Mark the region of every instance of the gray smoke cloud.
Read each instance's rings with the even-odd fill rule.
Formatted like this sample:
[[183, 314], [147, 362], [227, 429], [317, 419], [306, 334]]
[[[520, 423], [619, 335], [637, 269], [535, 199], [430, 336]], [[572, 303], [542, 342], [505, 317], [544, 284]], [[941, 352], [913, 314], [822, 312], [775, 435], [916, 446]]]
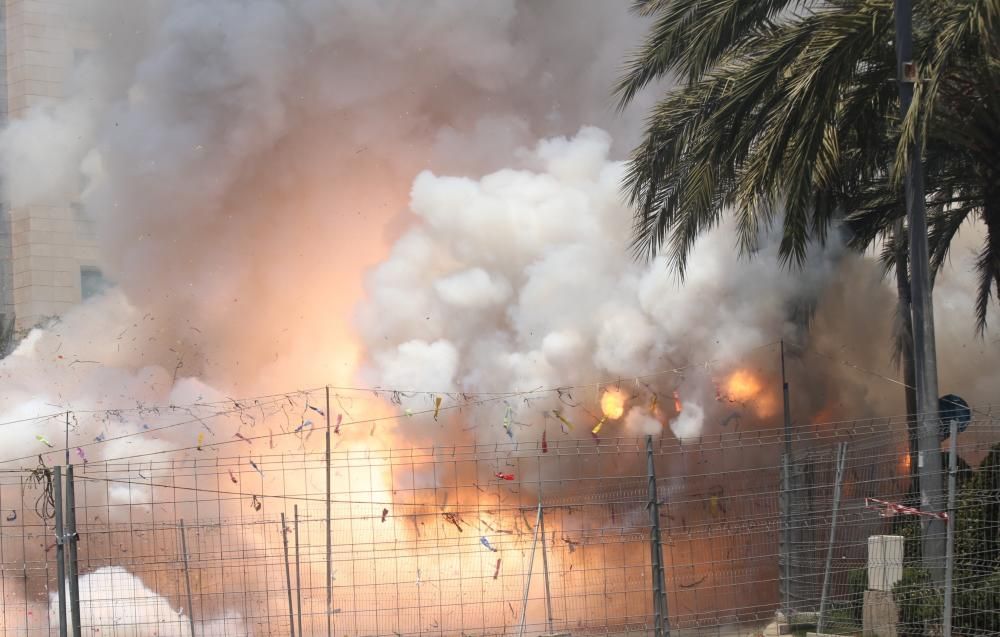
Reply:
[[[803, 272], [778, 268], [770, 240], [751, 261], [736, 258], [731, 230], [725, 225], [699, 242], [684, 286], [659, 262], [635, 263], [627, 252], [630, 218], [618, 190], [623, 158], [639, 134], [649, 94], [625, 115], [614, 114], [609, 92], [623, 58], [647, 25], [614, 2], [398, 2], [307, 0], [109, 0], [72, 7], [99, 44], [76, 68], [65, 100], [38, 106], [0, 133], [0, 163], [5, 191], [14, 206], [59, 205], [78, 198], [96, 224], [104, 271], [119, 287], [30, 335], [0, 366], [0, 422], [71, 409], [79, 412], [72, 445], [177, 422], [177, 411], [136, 411], [109, 421], [82, 412], [143, 405], [191, 404], [334, 383], [446, 392], [517, 391], [627, 378], [714, 359], [716, 364], [631, 386], [626, 414], [600, 435], [660, 433], [684, 437], [732, 426], [732, 404], [718, 396], [718, 380], [737, 366], [748, 368], [774, 388], [775, 351], [753, 349], [782, 337], [807, 343], [887, 376], [892, 292], [870, 260], [846, 255], [837, 240], [813, 253]], [[964, 235], [937, 293], [942, 388], [987, 403], [998, 384], [996, 328], [980, 341], [972, 337], [970, 247], [982, 232]], [[864, 416], [902, 412], [898, 386], [835, 362], [803, 356], [790, 362], [796, 412], [802, 421], [821, 414]], [[401, 419], [395, 430], [344, 432], [360, 444], [509, 439], [503, 424], [507, 404], [479, 411], [475, 429], [460, 417]], [[570, 436], [589, 437], [599, 397], [597, 392], [511, 405], [513, 438], [536, 441], [541, 429], [562, 437], [553, 408], [577, 425]], [[157, 434], [86, 447], [91, 461], [191, 447], [203, 424], [192, 421]], [[0, 445], [11, 458], [47, 452], [34, 435], [60, 441], [62, 424], [52, 418], [27, 428], [0, 428]], [[209, 441], [229, 440], [246, 425], [243, 412], [214, 422]], [[284, 432], [302, 423], [302, 414], [275, 413], [273, 404], [256, 423]], [[743, 418], [766, 427], [773, 416], [763, 397], [739, 408]], [[397, 409], [427, 409], [429, 397], [402, 397]], [[674, 414], [672, 391], [688, 406]], [[805, 332], [802, 308], [816, 309]], [[136, 493], [107, 493], [130, 503]]]

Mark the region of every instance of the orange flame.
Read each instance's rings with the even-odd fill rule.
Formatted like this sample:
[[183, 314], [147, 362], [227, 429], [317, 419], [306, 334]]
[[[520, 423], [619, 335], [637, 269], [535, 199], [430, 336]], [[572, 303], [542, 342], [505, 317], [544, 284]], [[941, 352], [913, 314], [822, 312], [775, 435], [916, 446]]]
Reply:
[[621, 391], [617, 389], [610, 389], [605, 391], [601, 398], [601, 408], [605, 417], [612, 420], [617, 420], [623, 415], [626, 398], [625, 394]]
[[717, 399], [740, 403], [750, 403], [758, 417], [765, 418], [773, 416], [777, 410], [777, 401], [774, 395], [767, 392], [763, 382], [748, 370], [736, 370], [726, 380], [724, 386], [724, 394], [720, 391]]
[[737, 370], [728, 379], [726, 383], [726, 391], [730, 400], [740, 402], [745, 402], [758, 396], [762, 389], [761, 383], [749, 372], [745, 370]]
[[683, 406], [677, 391], [673, 392], [674, 407], [677, 413], [681, 412]]

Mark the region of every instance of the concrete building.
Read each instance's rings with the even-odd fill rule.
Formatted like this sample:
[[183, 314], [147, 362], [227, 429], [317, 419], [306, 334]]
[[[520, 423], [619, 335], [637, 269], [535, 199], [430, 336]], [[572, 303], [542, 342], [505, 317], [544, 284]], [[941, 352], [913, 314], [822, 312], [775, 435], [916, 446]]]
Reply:
[[[97, 253], [92, 226], [69, 193], [53, 193], [50, 204], [25, 207], [11, 206], [6, 194], [0, 195], [0, 319], [5, 334], [23, 332], [51, 317], [58, 316], [100, 288], [102, 279], [97, 264]], [[72, 19], [71, 8], [81, 0], [0, 0], [0, 118], [5, 125], [39, 103], [64, 97], [74, 64], [94, 46], [93, 37]]]

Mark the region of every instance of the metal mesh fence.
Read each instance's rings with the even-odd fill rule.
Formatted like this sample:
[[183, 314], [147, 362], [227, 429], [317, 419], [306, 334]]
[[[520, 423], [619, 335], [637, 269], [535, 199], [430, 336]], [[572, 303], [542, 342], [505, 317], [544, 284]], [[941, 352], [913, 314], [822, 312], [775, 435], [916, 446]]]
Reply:
[[[330, 513], [327, 517], [326, 455], [312, 453], [90, 463], [74, 468], [81, 634], [86, 636], [295, 635], [335, 635], [648, 634], [657, 628], [653, 546], [660, 546], [671, 634], [777, 635], [783, 622], [815, 627], [821, 610], [826, 632], [857, 635], [879, 609], [869, 576], [871, 536], [902, 535], [901, 578], [883, 591], [898, 635], [940, 635], [944, 595], [919, 568], [919, 516], [907, 515], [887, 505], [916, 505], [907, 452], [907, 423], [901, 419], [800, 426], [793, 434], [789, 603], [793, 613], [779, 619], [781, 566], [781, 431], [730, 432], [683, 443], [663, 437], [652, 445], [659, 519], [652, 519], [646, 439], [561, 440], [545, 443], [455, 446], [379, 451], [333, 451], [330, 456]], [[1000, 460], [991, 446], [1000, 440], [1000, 424], [981, 416], [959, 438], [955, 525], [953, 635], [998, 634], [997, 601], [1000, 567]], [[0, 472], [0, 556], [4, 635], [58, 635], [55, 508], [51, 469]], [[840, 444], [846, 445], [842, 469], [837, 469]]]

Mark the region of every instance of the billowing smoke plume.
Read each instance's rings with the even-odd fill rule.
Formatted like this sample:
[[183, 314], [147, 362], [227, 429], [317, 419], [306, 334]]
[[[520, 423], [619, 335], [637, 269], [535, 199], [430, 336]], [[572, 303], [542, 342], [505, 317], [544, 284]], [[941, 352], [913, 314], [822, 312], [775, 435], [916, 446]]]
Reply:
[[[36, 110], [8, 128], [2, 142], [6, 186], [15, 206], [47, 203], [80, 194], [88, 214], [96, 220], [105, 273], [122, 287], [131, 303], [155, 315], [175, 350], [184, 354], [184, 370], [236, 391], [262, 386], [319, 384], [349, 377], [358, 353], [350, 337], [350, 315], [360, 295], [362, 272], [384, 255], [386, 243], [406, 222], [406, 192], [415, 173], [429, 166], [464, 173], [504, 166], [515, 148], [547, 134], [572, 131], [588, 120], [613, 123], [606, 87], [642, 24], [620, 7], [602, 4], [494, 2], [470, 12], [467, 3], [187, 0], [101, 3], [83, 18], [98, 36], [99, 46], [80, 64], [69, 100]], [[171, 370], [177, 358], [156, 361]]]
[[[836, 355], [831, 359], [802, 354], [789, 362], [797, 419], [900, 413], [899, 387], [836, 362], [841, 359], [895, 378], [887, 356], [893, 297], [871, 262], [846, 255], [837, 239], [814, 251], [804, 271], [781, 271], [768, 240], [753, 261], [737, 259], [731, 232], [725, 225], [699, 242], [684, 286], [658, 261], [636, 264], [628, 254], [630, 219], [619, 192], [622, 158], [639, 131], [643, 104], [623, 118], [613, 115], [608, 94], [622, 59], [645, 26], [618, 4], [601, 2], [335, 2], [328, 0], [122, 0], [73, 6], [98, 45], [76, 67], [66, 100], [36, 107], [0, 134], [0, 162], [6, 194], [14, 207], [60, 205], [78, 199], [96, 225], [104, 271], [119, 287], [30, 335], [0, 365], [0, 422], [74, 411], [70, 447], [91, 461], [160, 453], [164, 459], [233, 454], [233, 439], [255, 454], [308, 447], [306, 395], [245, 406], [232, 399], [334, 383], [375, 385], [400, 391], [398, 405], [375, 407], [368, 413], [434, 407], [431, 395], [413, 396], [406, 389], [453, 395], [589, 385], [587, 391], [556, 392], [437, 420], [403, 417], [394, 431], [344, 428], [355, 446], [463, 440], [537, 440], [541, 432], [585, 438], [602, 423], [596, 383], [684, 368], [627, 385], [624, 415], [594, 436], [657, 433], [687, 438], [747, 421], [766, 427], [774, 419], [775, 350], [759, 347], [783, 338]], [[970, 255], [959, 247], [937, 293], [942, 386], [980, 404], [998, 384], [996, 330], [980, 342], [972, 339]], [[61, 462], [62, 415], [0, 430], [4, 460]], [[101, 495], [141, 520], [152, 493], [120, 486]], [[725, 385], [735, 367], [747, 369], [766, 389]], [[177, 614], [180, 604], [149, 588], [150, 605]], [[259, 488], [279, 490], [274, 476], [261, 471]], [[218, 420], [203, 417], [223, 403], [230, 414]], [[95, 582], [130, 575], [110, 571], [91, 574]], [[25, 547], [38, 560], [46, 544]]]
[[[125, 637], [191, 637], [189, 618], [183, 608], [174, 608], [168, 600], [146, 587], [143, 582], [120, 567], [104, 567], [82, 576], [79, 581], [81, 616], [81, 625], [86, 626], [115, 626], [115, 634]], [[198, 633], [214, 637], [221, 637], [227, 634], [245, 634], [246, 629], [241, 618], [237, 616], [228, 616], [200, 623]], [[58, 613], [55, 596], [53, 592], [49, 614], [51, 626], [57, 625]], [[67, 624], [72, 620], [69, 614], [66, 619]]]

